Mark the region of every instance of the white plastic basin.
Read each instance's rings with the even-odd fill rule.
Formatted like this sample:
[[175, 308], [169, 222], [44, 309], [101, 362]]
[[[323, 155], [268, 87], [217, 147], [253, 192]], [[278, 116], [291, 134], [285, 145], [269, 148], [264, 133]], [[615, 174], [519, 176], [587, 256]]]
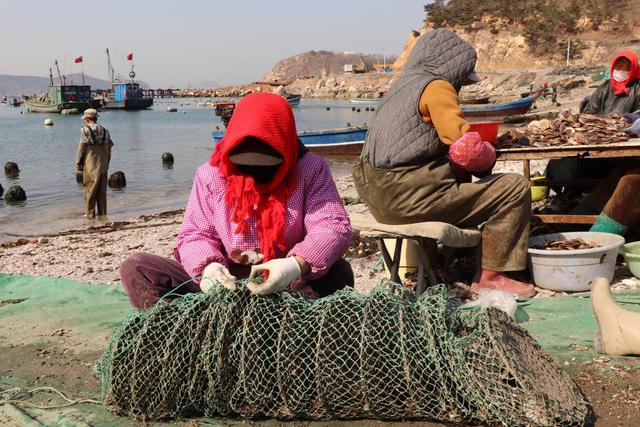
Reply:
[[[535, 283], [538, 287], [555, 291], [577, 292], [590, 290], [592, 280], [597, 277], [604, 277], [611, 281], [614, 275], [616, 260], [619, 248], [625, 243], [625, 239], [620, 236], [608, 233], [594, 232], [569, 232], [542, 235], [529, 238], [529, 266]], [[544, 242], [558, 240], [569, 240], [575, 238], [581, 238], [588, 243], [594, 242], [601, 247], [591, 249], [569, 250], [550, 250], [532, 249], [533, 246], [544, 246]]]

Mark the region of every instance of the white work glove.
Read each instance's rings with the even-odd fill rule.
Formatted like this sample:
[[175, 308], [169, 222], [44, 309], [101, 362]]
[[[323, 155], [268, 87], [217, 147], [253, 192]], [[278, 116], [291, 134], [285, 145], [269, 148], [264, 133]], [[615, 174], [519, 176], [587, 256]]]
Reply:
[[203, 271], [200, 283], [200, 289], [206, 294], [213, 286], [215, 282], [218, 282], [231, 291], [236, 289], [235, 281], [236, 277], [230, 274], [229, 270], [224, 265], [214, 262], [206, 266]]
[[631, 133], [638, 135], [640, 135], [640, 119], [638, 119], [634, 121], [632, 125], [626, 128], [622, 129], [624, 132]]
[[289, 257], [274, 259], [262, 264], [252, 266], [249, 278], [255, 278], [265, 271], [269, 271], [268, 279], [262, 283], [250, 283], [246, 286], [254, 295], [266, 295], [282, 291], [287, 288], [290, 284], [301, 276], [301, 269], [299, 264], [295, 257]]

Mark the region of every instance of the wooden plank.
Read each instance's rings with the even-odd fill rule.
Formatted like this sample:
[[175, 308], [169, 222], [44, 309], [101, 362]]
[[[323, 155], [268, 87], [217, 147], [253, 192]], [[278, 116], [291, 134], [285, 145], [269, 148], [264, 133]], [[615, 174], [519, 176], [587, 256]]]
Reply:
[[539, 220], [541, 222], [547, 224], [560, 224], [564, 223], [573, 224], [593, 224], [599, 216], [596, 215], [533, 215], [532, 217]]
[[550, 187], [594, 187], [604, 181], [604, 179], [580, 179], [576, 180], [546, 180], [541, 182], [537, 182], [536, 185], [546, 185]]
[[607, 150], [584, 150], [567, 151], [541, 152], [496, 153], [498, 160], [503, 161], [537, 160], [552, 159], [558, 159], [570, 157], [591, 158], [605, 158], [628, 157], [635, 157], [640, 156], [640, 147], [636, 148]]
[[524, 160], [523, 163], [523, 176], [528, 179], [530, 179], [530, 160]]
[[550, 147], [529, 147], [517, 148], [497, 149], [496, 153], [498, 160], [522, 160], [553, 159], [569, 157], [612, 158], [610, 157], [631, 157], [640, 156], [640, 139], [633, 139], [626, 142], [620, 143], [597, 145], [585, 145]]

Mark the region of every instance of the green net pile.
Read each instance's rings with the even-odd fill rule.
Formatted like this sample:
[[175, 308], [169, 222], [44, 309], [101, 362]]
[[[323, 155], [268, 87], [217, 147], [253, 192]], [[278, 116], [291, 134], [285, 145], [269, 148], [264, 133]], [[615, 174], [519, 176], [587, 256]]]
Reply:
[[209, 294], [191, 294], [168, 303], [159, 301], [150, 311], [137, 313], [115, 331], [108, 348], [95, 367], [101, 380], [105, 400], [116, 412], [149, 420], [176, 417], [211, 416], [273, 417], [283, 419], [428, 419], [449, 422], [514, 425], [583, 425], [591, 416], [590, 406], [574, 383], [550, 356], [505, 314], [497, 310], [466, 311], [449, 304], [445, 287], [433, 287], [420, 297], [388, 281], [364, 296], [349, 288], [317, 301], [287, 292], [267, 297], [255, 297], [242, 287], [234, 293], [217, 287]]

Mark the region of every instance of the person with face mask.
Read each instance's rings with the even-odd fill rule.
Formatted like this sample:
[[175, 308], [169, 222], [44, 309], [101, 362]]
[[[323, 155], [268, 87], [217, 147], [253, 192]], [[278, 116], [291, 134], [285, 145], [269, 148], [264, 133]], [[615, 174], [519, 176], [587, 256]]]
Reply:
[[[640, 110], [640, 69], [637, 56], [632, 50], [622, 50], [612, 60], [609, 71], [610, 79], [604, 81], [595, 91], [592, 95], [581, 104], [580, 112], [585, 113], [605, 116], [613, 114], [625, 115]], [[551, 181], [572, 181], [586, 179], [605, 179], [611, 170], [621, 165], [623, 159], [599, 159], [566, 158], [549, 161], [544, 175]], [[581, 192], [585, 188], [571, 188], [553, 187], [554, 191], [569, 198], [579, 197]], [[582, 204], [574, 213], [579, 214], [594, 213], [592, 208]]]
[[[408, 224], [426, 221], [440, 221], [464, 227], [474, 227], [482, 224], [481, 264], [471, 286], [472, 291], [479, 292], [482, 288], [498, 289], [523, 297], [535, 296], [534, 286], [511, 279], [505, 272], [523, 270], [527, 263], [527, 244], [531, 211], [530, 187], [527, 179], [517, 174], [490, 174], [496, 158], [494, 147], [480, 139], [479, 133], [469, 132], [470, 127], [463, 117], [458, 100], [458, 93], [463, 85], [479, 81], [475, 71], [477, 56], [475, 49], [449, 29], [435, 29], [421, 36], [417, 41], [402, 73], [385, 96], [369, 129], [360, 160], [353, 170], [356, 188], [377, 221], [387, 224]], [[483, 178], [471, 183], [471, 175]]]
[[[630, 228], [640, 234], [640, 158], [595, 159], [562, 159], [549, 162], [546, 173], [547, 177], [552, 180], [603, 179], [571, 213], [576, 214], [590, 214], [599, 216], [589, 231], [607, 232], [624, 236]], [[636, 53], [624, 49], [616, 55], [611, 64], [610, 71], [611, 79], [603, 83], [593, 94], [584, 108], [582, 112], [599, 115], [622, 114], [631, 120], [633, 124], [625, 130], [635, 136], [640, 132], [640, 117], [633, 113], [640, 110], [640, 68]]]
[[245, 96], [238, 102], [223, 140], [217, 144], [209, 161], [198, 168], [174, 251], [176, 261], [145, 253], [133, 254], [122, 264], [120, 271], [122, 282], [133, 306], [137, 308], [149, 308], [162, 296], [184, 282], [195, 279], [178, 289], [177, 293], [206, 292], [218, 284], [235, 291], [237, 278], [267, 276], [265, 280], [251, 283], [247, 286], [254, 294], [265, 295], [290, 289], [315, 297], [325, 296], [354, 283], [352, 267], [342, 258], [352, 241], [351, 225], [326, 161], [309, 151], [299, 142], [292, 110], [285, 98], [269, 93], [256, 93]]
[[638, 64], [638, 57], [633, 51], [627, 50], [621, 50], [612, 61], [610, 67], [610, 74], [611, 78], [600, 85], [591, 96], [588, 103], [584, 106], [583, 113], [602, 115], [631, 113], [640, 109], [640, 68]]

